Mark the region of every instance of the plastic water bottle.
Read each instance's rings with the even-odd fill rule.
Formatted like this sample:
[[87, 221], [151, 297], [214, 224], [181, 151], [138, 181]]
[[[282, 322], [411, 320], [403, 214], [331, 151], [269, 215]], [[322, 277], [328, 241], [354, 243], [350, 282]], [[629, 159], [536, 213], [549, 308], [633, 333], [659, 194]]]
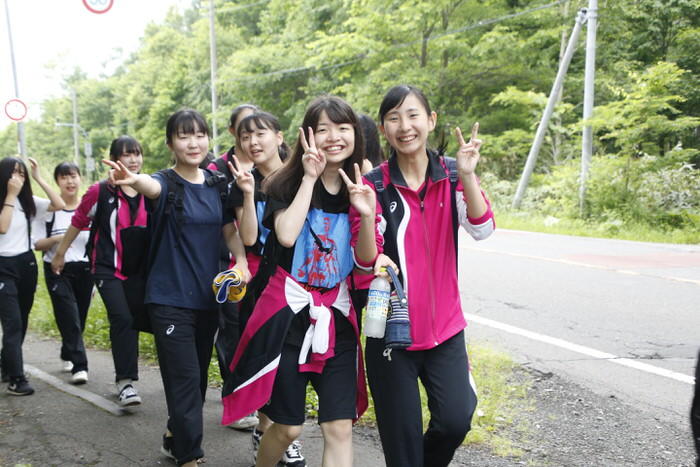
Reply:
[[384, 337], [389, 305], [391, 286], [387, 279], [378, 276], [372, 280], [368, 293], [368, 300], [365, 312], [364, 332], [367, 337], [380, 338]]

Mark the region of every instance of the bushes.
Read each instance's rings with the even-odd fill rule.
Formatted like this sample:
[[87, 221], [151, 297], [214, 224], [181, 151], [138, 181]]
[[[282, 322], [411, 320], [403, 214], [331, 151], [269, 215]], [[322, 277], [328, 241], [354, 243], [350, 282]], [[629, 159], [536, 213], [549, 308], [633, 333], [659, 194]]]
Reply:
[[[604, 156], [594, 157], [590, 169], [586, 195], [585, 215], [581, 216], [579, 208], [579, 191], [580, 169], [578, 160], [552, 167], [551, 174], [539, 174], [534, 176], [521, 205], [521, 210], [530, 214], [584, 220], [598, 231], [614, 236], [628, 224], [665, 232], [679, 229], [700, 233], [700, 171], [691, 164], [685, 162], [696, 155], [696, 150], [674, 150], [663, 157], [643, 156], [638, 158], [630, 157]], [[491, 197], [496, 210], [509, 210], [518, 183], [497, 179], [493, 174], [485, 174], [482, 178], [482, 183]]]

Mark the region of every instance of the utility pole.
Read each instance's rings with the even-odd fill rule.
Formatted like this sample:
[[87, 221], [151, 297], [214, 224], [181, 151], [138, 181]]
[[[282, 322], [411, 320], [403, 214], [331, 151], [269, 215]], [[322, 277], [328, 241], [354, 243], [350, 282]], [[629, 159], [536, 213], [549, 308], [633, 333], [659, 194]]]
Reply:
[[216, 44], [215, 23], [215, 17], [214, 0], [209, 0], [209, 16], [210, 38], [210, 68], [212, 119], [212, 137], [214, 141], [214, 154], [215, 156], [219, 154], [219, 148], [217, 140], [218, 134], [216, 120], [217, 109], [218, 105], [216, 88], [217, 72]]
[[597, 14], [598, 8], [598, 4], [597, 0], [589, 0], [586, 51], [585, 64], [583, 114], [584, 124], [582, 138], [582, 149], [580, 182], [579, 201], [579, 207], [581, 216], [585, 213], [585, 207], [586, 185], [592, 154], [592, 129], [587, 120], [591, 118], [593, 114], [596, 47]]
[[75, 89], [71, 88], [71, 92], [73, 119], [72, 127], [73, 131], [74, 151], [74, 158], [73, 162], [79, 166], [79, 153], [78, 130], [77, 105], [77, 98]]
[[[9, 45], [14, 83], [15, 99], [20, 97], [17, 77], [12, 35], [9, 9], [7, 0], [4, 1], [5, 7], [6, 19], [9, 41]], [[19, 151], [22, 158], [27, 158], [24, 124], [21, 120], [17, 124], [19, 144]]]
[[512, 204], [513, 209], [517, 209], [520, 205], [532, 173], [552, 114], [559, 97], [565, 76], [571, 61], [582, 26], [587, 17], [586, 9], [582, 9], [577, 14], [574, 27], [570, 36], [569, 41], [560, 64], [555, 80], [549, 95], [548, 101], [537, 129], [535, 137], [527, 158], [525, 167], [521, 176]]

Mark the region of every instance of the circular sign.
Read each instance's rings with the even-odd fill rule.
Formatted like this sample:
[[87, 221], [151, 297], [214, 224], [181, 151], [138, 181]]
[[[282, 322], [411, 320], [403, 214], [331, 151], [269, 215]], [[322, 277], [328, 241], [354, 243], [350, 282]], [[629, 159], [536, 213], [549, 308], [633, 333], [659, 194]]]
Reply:
[[9, 118], [15, 121], [21, 121], [26, 117], [27, 113], [27, 108], [26, 104], [19, 99], [15, 98], [7, 101], [4, 107], [5, 113]]
[[89, 11], [93, 13], [98, 14], [106, 13], [113, 5], [113, 0], [82, 0], [84, 5]]

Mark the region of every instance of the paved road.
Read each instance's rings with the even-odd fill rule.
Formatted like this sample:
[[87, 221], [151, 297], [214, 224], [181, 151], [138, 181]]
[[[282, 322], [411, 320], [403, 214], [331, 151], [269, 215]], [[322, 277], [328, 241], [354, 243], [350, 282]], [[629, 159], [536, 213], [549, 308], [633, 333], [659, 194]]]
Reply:
[[508, 351], [520, 362], [542, 371], [556, 373], [601, 395], [614, 395], [626, 402], [688, 429], [688, 412], [693, 386], [693, 374], [700, 338], [700, 246], [657, 244], [500, 230], [484, 242], [462, 241], [460, 255], [462, 300], [470, 322], [469, 337]]

